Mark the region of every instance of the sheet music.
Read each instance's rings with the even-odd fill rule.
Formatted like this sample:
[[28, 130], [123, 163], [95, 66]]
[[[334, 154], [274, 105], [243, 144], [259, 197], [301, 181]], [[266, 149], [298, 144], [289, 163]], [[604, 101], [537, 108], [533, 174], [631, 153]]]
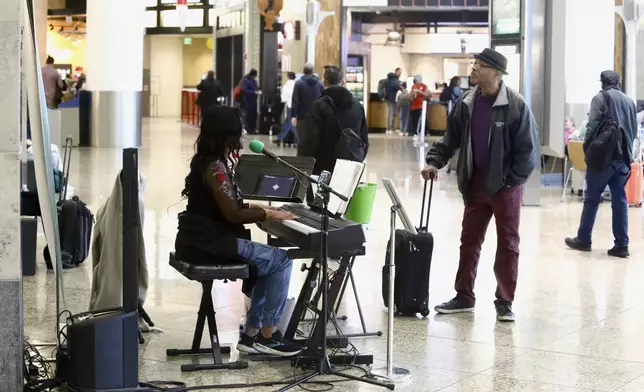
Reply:
[[[331, 180], [330, 185], [331, 188], [350, 199], [353, 195], [358, 185], [364, 169], [364, 163], [338, 159], [335, 166]], [[334, 195], [331, 195], [329, 203], [329, 213], [344, 215], [348, 206], [348, 202], [344, 202]]]

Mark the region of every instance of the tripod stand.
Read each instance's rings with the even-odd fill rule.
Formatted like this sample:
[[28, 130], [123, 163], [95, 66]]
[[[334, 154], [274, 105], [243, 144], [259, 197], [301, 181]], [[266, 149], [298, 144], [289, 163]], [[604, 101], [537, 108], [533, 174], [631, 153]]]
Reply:
[[342, 373], [334, 370], [331, 364], [327, 350], [327, 327], [330, 311], [329, 307], [328, 292], [329, 281], [328, 274], [328, 245], [327, 241], [328, 237], [329, 219], [328, 212], [330, 193], [335, 195], [344, 201], [348, 201], [348, 198], [338, 193], [321, 181], [318, 185], [318, 195], [323, 201], [321, 229], [321, 247], [320, 256], [322, 272], [322, 281], [321, 285], [322, 293], [322, 312], [320, 316], [322, 321], [323, 339], [320, 349], [321, 350], [317, 365], [316, 371], [302, 377], [291, 384], [279, 389], [279, 392], [287, 391], [313, 379], [319, 376], [332, 375], [349, 380], [357, 381], [386, 388], [393, 390], [395, 386], [390, 383], [384, 383], [373, 380]]

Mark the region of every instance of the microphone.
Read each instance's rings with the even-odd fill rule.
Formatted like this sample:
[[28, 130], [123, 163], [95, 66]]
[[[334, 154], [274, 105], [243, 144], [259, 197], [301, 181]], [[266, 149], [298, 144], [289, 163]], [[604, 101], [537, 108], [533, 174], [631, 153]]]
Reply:
[[274, 160], [279, 163], [281, 160], [278, 156], [271, 151], [267, 149], [264, 148], [264, 143], [258, 140], [252, 140], [249, 144], [249, 148], [252, 152], [265, 155]]

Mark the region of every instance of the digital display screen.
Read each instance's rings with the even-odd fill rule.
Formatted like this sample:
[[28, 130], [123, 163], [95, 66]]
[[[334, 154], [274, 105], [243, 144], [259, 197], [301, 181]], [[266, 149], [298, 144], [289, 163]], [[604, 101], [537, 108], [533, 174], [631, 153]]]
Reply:
[[521, 0], [492, 0], [492, 13], [493, 35], [506, 35], [519, 34], [521, 31]]

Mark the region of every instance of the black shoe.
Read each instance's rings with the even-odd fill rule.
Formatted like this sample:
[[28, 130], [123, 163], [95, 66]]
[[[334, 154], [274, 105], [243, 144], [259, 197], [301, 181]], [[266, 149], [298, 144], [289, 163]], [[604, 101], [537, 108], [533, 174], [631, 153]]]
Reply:
[[614, 246], [613, 248], [608, 250], [608, 255], [613, 257], [624, 258], [628, 258], [630, 255], [629, 251], [627, 246]]
[[256, 337], [252, 337], [244, 333], [240, 333], [240, 338], [236, 347], [238, 351], [248, 354], [259, 354], [259, 352], [254, 348]]
[[299, 354], [302, 350], [302, 346], [284, 339], [282, 335], [278, 330], [269, 338], [265, 338], [259, 333], [253, 347], [259, 352], [265, 354], [286, 357], [290, 357]]
[[277, 139], [272, 142], [277, 146], [281, 146], [282, 142], [281, 140]]
[[439, 305], [435, 306], [435, 311], [441, 314], [449, 314], [470, 312], [474, 312], [475, 303], [472, 301], [468, 301], [460, 299], [456, 297], [449, 301]]
[[496, 305], [497, 319], [498, 321], [505, 322], [514, 322], [515, 320], [515, 315], [512, 310], [511, 305], [505, 304], [499, 304], [501, 305]]
[[565, 243], [570, 249], [586, 252], [590, 252], [591, 250], [591, 245], [589, 244], [585, 244], [581, 243], [576, 237], [574, 238], [567, 238], [565, 239]]

